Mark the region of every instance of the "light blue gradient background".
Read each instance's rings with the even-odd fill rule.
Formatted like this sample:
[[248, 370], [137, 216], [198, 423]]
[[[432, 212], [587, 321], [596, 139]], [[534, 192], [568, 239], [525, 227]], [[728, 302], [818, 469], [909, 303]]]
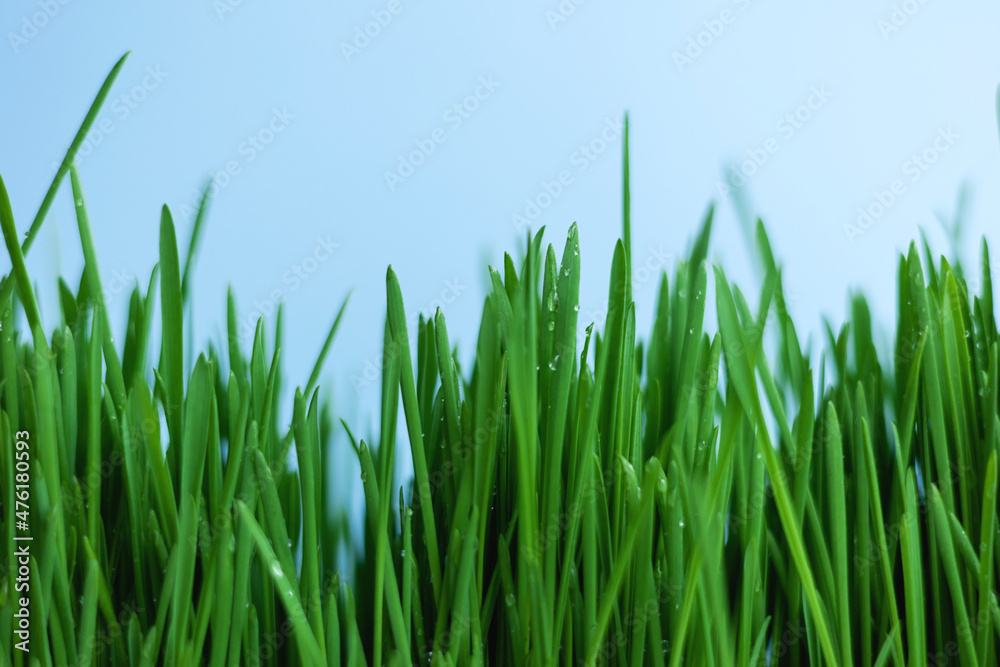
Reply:
[[[124, 51], [134, 49], [102, 114], [114, 128], [80, 163], [105, 283], [118, 273], [145, 283], [157, 256], [159, 208], [166, 201], [175, 212], [182, 247], [190, 236], [191, 220], [182, 213], [207, 177], [235, 159], [243, 170], [214, 199], [194, 278], [194, 316], [197, 344], [222, 340], [227, 285], [234, 284], [243, 315], [278, 289], [286, 299], [286, 346], [281, 352], [290, 383], [304, 384], [337, 306], [351, 288], [355, 293], [323, 378], [342, 414], [365, 435], [375, 429], [379, 383], [355, 387], [380, 354], [387, 264], [398, 271], [410, 315], [427, 308], [456, 282], [463, 290], [445, 309], [451, 335], [466, 361], [473, 350], [486, 279], [485, 262], [502, 266], [502, 252], [523, 244], [510, 218], [563, 169], [572, 170], [573, 182], [537, 220], [560, 253], [568, 225], [578, 220], [582, 241], [582, 316], [602, 312], [613, 245], [621, 230], [621, 147], [616, 143], [581, 173], [572, 162], [575, 151], [599, 135], [607, 120], [631, 112], [633, 246], [636, 268], [662, 254], [681, 256], [712, 198], [724, 165], [774, 137], [780, 147], [744, 188], [784, 263], [791, 310], [800, 327], [817, 334], [824, 314], [840, 324], [849, 287], [866, 290], [887, 345], [894, 317], [895, 257], [924, 226], [939, 252], [947, 248], [935, 213], [950, 215], [963, 180], [973, 188], [964, 256], [978, 265], [978, 236], [995, 233], [1000, 209], [1000, 158], [995, 117], [1000, 65], [1000, 6], [995, 2], [927, 2], [886, 40], [876, 24], [891, 17], [894, 2], [801, 3], [772, 1], [683, 3], [586, 1], [553, 30], [545, 14], [559, 2], [440, 3], [400, 0], [401, 12], [349, 63], [340, 50], [386, 1], [281, 4], [246, 0], [220, 17], [214, 3], [69, 2], [16, 51], [9, 38], [40, 8], [38, 1], [8, 0], [2, 5], [0, 165], [21, 231], [26, 230], [66, 148], [107, 71]], [[57, 318], [53, 269], [77, 279], [83, 262], [67, 182], [29, 258], [29, 268], [41, 291], [47, 326]], [[864, 235], [850, 243], [843, 227], [898, 177], [908, 157], [931, 145], [939, 128], [950, 127], [961, 137]], [[719, 203], [711, 255], [754, 297], [758, 289], [744, 236], [731, 203]], [[393, 193], [383, 175], [436, 128], [445, 128], [448, 140]], [[726, 8], [736, 18], [682, 73], [672, 58]], [[805, 101], [812, 86], [825, 86], [833, 95], [790, 139], [779, 134], [775, 123]], [[293, 112], [295, 120], [250, 162], [240, 152], [241, 142], [267, 125], [275, 108]], [[491, 75], [501, 86], [455, 129], [442, 115]], [[313, 253], [319, 236], [340, 245], [297, 290], [284, 280], [287, 271]], [[126, 117], [113, 111], [113, 100], [141, 84], [148, 66], [168, 74]], [[639, 332], [649, 332], [656, 280], [635, 286]], [[128, 300], [124, 291], [111, 301], [120, 328]]]

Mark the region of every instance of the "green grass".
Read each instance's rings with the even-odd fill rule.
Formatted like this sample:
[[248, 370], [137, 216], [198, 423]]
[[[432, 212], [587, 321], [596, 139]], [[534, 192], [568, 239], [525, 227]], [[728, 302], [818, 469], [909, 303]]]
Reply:
[[[250, 349], [240, 346], [234, 297], [229, 293], [229, 339], [196, 354], [185, 318], [207, 196], [183, 252], [168, 208], [160, 216], [159, 263], [145, 288], [132, 291], [124, 340], [113, 341], [83, 191], [72, 160], [125, 58], [103, 86], [25, 238], [16, 229], [6, 190], [0, 179], [0, 220], [13, 271], [3, 280], [0, 343], [0, 524], [5, 550], [0, 578], [0, 665], [128, 664], [489, 665], [889, 665], [996, 665], [1000, 620], [995, 572], [1000, 565], [1000, 524], [997, 520], [998, 338], [986, 241], [975, 295], [958, 259], [935, 258], [925, 241], [898, 258], [898, 315], [892, 359], [879, 358], [869, 305], [856, 295], [843, 328], [829, 326], [819, 366], [787, 311], [782, 274], [760, 221], [754, 230], [763, 283], [751, 300], [715, 266], [709, 291], [711, 207], [686, 257], [661, 282], [650, 336], [640, 338], [632, 295], [626, 122], [623, 239], [614, 249], [605, 322], [579, 320], [580, 232], [571, 227], [560, 257], [535, 234], [523, 255], [493, 270], [471, 368], [461, 368], [441, 312], [410, 331], [397, 275], [388, 269], [380, 429], [360, 440], [321, 397], [322, 368], [346, 312], [341, 305], [304, 389], [290, 391], [280, 366], [281, 312], [272, 328], [259, 321]], [[43, 322], [24, 259], [65, 176], [70, 176], [85, 265], [77, 287], [59, 280], [59, 320]], [[357, 461], [365, 497], [363, 544], [352, 541], [345, 506], [330, 512], [331, 470]], [[20, 608], [16, 548], [29, 544], [30, 655], [15, 649], [14, 614]], [[15, 491], [24, 452], [28, 456], [29, 530]], [[396, 439], [409, 443], [415, 479], [397, 477]], [[278, 404], [294, 395], [291, 423], [280, 420]], [[717, 323], [704, 318], [713, 292]]]

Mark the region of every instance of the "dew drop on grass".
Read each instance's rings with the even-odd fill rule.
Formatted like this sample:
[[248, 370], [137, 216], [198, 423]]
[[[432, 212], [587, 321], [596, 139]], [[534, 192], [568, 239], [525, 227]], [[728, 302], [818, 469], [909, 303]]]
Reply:
[[555, 310], [556, 303], [555, 302], [554, 293], [550, 293], [547, 298], [546, 304], [547, 308], [550, 312]]
[[555, 324], [554, 320], [550, 320], [548, 323], [547, 327], [549, 331], [553, 331], [555, 328]]
[[508, 593], [505, 599], [507, 606], [513, 606], [515, 602], [515, 597], [513, 593]]

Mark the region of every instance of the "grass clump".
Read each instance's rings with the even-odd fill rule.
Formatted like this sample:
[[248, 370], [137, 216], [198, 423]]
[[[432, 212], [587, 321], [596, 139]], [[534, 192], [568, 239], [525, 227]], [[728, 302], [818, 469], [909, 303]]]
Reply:
[[[535, 234], [524, 255], [492, 270], [472, 368], [461, 369], [442, 314], [420, 321], [411, 344], [399, 281], [389, 268], [379, 432], [367, 441], [343, 425], [353, 451], [332, 448], [333, 412], [318, 391], [320, 371], [344, 312], [342, 305], [304, 390], [296, 388], [291, 423], [280, 422], [277, 405], [287, 383], [280, 366], [281, 314], [272, 333], [259, 321], [250, 350], [240, 348], [231, 293], [228, 341], [197, 356], [186, 345], [185, 308], [206, 197], [183, 263], [169, 209], [160, 214], [160, 260], [146, 288], [132, 291], [124, 342], [113, 341], [82, 187], [72, 159], [122, 63], [110, 74], [22, 244], [0, 180], [0, 221], [13, 269], [0, 286], [4, 304], [0, 337], [0, 523], [5, 553], [0, 581], [0, 664], [596, 665], [887, 665], [995, 665], [1000, 619], [994, 574], [1000, 560], [997, 514], [998, 339], [986, 241], [975, 295], [960, 264], [934, 258], [926, 244], [899, 257], [899, 306], [893, 360], [882, 368], [866, 301], [853, 297], [850, 321], [837, 331], [829, 327], [821, 363], [814, 367], [786, 307], [781, 271], [759, 220], [755, 240], [764, 278], [754, 306], [717, 266], [712, 272], [718, 322], [705, 323], [711, 208], [687, 256], [660, 284], [652, 331], [644, 344], [637, 335], [632, 297], [626, 125], [624, 235], [614, 249], [606, 320], [596, 328], [578, 319], [581, 261], [577, 226], [571, 227], [560, 257]], [[86, 267], [76, 289], [60, 280], [59, 321], [43, 323], [23, 259], [65, 175], [69, 174]], [[364, 544], [351, 543], [344, 511], [330, 512], [328, 470], [349, 457], [358, 459], [365, 496]], [[30, 655], [19, 650], [20, 574], [29, 581]], [[396, 439], [407, 438], [415, 473], [412, 483], [397, 478]], [[23, 571], [15, 554], [30, 534], [30, 557]], [[776, 348], [765, 344], [765, 328], [775, 332]]]

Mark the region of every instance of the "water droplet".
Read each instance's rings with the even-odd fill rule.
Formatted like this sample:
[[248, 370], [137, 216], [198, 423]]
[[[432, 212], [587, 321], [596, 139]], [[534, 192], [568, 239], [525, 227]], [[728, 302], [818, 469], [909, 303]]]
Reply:
[[556, 304], [555, 302], [554, 293], [549, 293], [546, 303], [547, 309], [554, 312]]
[[555, 328], [555, 324], [554, 320], [550, 320], [548, 323], [547, 327], [549, 331], [553, 331]]
[[574, 312], [579, 312], [580, 308], [578, 304], [576, 306], [575, 304], [573, 308]]
[[513, 606], [515, 602], [515, 597], [513, 593], [510, 593], [506, 596], [505, 601], [508, 607], [509, 606]]
[[682, 528], [685, 526], [685, 523], [683, 519], [681, 519], [682, 520], [679, 520], [678, 525], [681, 529]]

